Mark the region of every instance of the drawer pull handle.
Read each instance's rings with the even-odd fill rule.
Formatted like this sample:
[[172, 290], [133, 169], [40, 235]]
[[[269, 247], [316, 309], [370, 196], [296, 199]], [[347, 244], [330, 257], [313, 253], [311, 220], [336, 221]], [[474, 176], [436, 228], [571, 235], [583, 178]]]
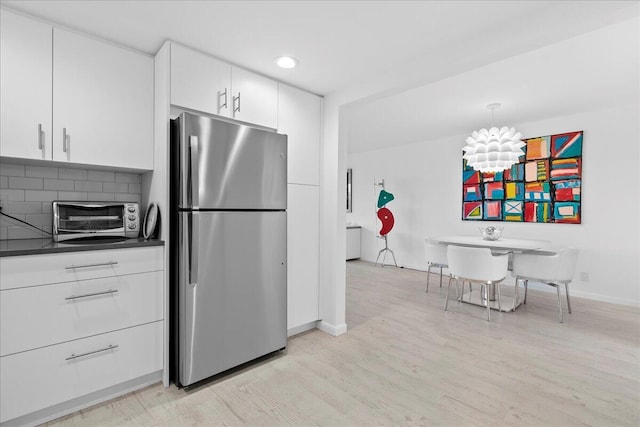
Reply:
[[70, 356], [64, 359], [67, 360], [67, 361], [90, 355], [111, 350], [118, 348], [118, 345], [110, 345], [107, 347], [96, 350], [84, 353], [78, 354], [76, 355], [75, 353], [70, 355]]
[[66, 297], [65, 300], [72, 300], [89, 297], [97, 296], [101, 295], [114, 294], [118, 292], [118, 290], [116, 289], [111, 289], [106, 291], [102, 292], [78, 295], [73, 295], [69, 297]]
[[93, 267], [108, 266], [117, 265], [119, 261], [109, 261], [109, 262], [93, 264], [83, 265], [73, 265], [66, 267], [64, 268], [68, 270], [70, 269], [89, 268]]

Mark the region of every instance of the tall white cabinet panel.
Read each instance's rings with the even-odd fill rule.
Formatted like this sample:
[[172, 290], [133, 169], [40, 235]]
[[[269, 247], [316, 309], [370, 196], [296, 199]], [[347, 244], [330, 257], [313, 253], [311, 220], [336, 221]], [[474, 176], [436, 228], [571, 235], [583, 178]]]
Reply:
[[153, 59], [146, 56], [54, 27], [53, 45], [53, 160], [95, 165], [123, 167], [153, 170]]
[[34, 159], [51, 159], [52, 73], [52, 26], [17, 15], [3, 9], [0, 15], [0, 156]]
[[318, 267], [319, 251], [319, 187], [315, 186], [288, 184], [287, 242], [288, 272], [287, 277], [288, 299], [287, 303], [288, 311], [287, 321], [289, 330], [309, 323], [319, 319], [319, 271]]
[[278, 132], [288, 134], [288, 183], [319, 185], [320, 153], [321, 98], [315, 95], [287, 85], [279, 84], [278, 117]]
[[278, 86], [277, 82], [249, 71], [236, 67], [232, 67], [232, 117], [239, 120], [264, 126], [271, 128], [277, 128], [278, 122]]
[[227, 63], [185, 47], [171, 43], [171, 85], [170, 94], [171, 104], [212, 114], [216, 114], [229, 117], [231, 109], [231, 66]]

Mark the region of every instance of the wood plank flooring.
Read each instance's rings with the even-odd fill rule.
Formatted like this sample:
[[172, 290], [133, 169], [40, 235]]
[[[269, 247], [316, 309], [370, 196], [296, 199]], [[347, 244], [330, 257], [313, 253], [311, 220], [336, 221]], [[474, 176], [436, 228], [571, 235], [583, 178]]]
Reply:
[[438, 275], [432, 275], [430, 292], [425, 294], [426, 272], [378, 266], [360, 261], [347, 262], [347, 334], [335, 338], [316, 330], [289, 339], [287, 351], [189, 391], [155, 385], [47, 424], [53, 426], [189, 426], [246, 425], [255, 426], [430, 426], [493, 426], [497, 425], [538, 426], [640, 426], [640, 309], [572, 297], [572, 312], [561, 325], [557, 320], [555, 293], [529, 291], [528, 302], [514, 313], [492, 313], [492, 323], [486, 322], [483, 308], [450, 302], [450, 311], [443, 312], [445, 290], [438, 288]]

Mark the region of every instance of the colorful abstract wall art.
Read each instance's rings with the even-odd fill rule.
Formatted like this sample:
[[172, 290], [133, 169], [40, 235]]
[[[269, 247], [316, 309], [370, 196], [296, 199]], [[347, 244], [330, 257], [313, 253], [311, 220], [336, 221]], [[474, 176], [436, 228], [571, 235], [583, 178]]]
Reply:
[[575, 131], [566, 133], [525, 139], [524, 155], [518, 164], [503, 172], [493, 173], [480, 173], [467, 166], [463, 159], [463, 183], [462, 220], [469, 220], [581, 224], [582, 155], [583, 131]]

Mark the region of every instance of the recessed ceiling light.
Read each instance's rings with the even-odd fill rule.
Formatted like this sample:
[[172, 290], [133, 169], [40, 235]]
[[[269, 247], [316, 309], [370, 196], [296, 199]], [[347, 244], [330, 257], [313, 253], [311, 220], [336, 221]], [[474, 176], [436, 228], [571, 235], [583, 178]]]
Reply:
[[282, 68], [289, 69], [293, 68], [297, 65], [298, 61], [295, 58], [287, 56], [282, 56], [277, 58], [276, 57], [275, 61], [278, 66]]

